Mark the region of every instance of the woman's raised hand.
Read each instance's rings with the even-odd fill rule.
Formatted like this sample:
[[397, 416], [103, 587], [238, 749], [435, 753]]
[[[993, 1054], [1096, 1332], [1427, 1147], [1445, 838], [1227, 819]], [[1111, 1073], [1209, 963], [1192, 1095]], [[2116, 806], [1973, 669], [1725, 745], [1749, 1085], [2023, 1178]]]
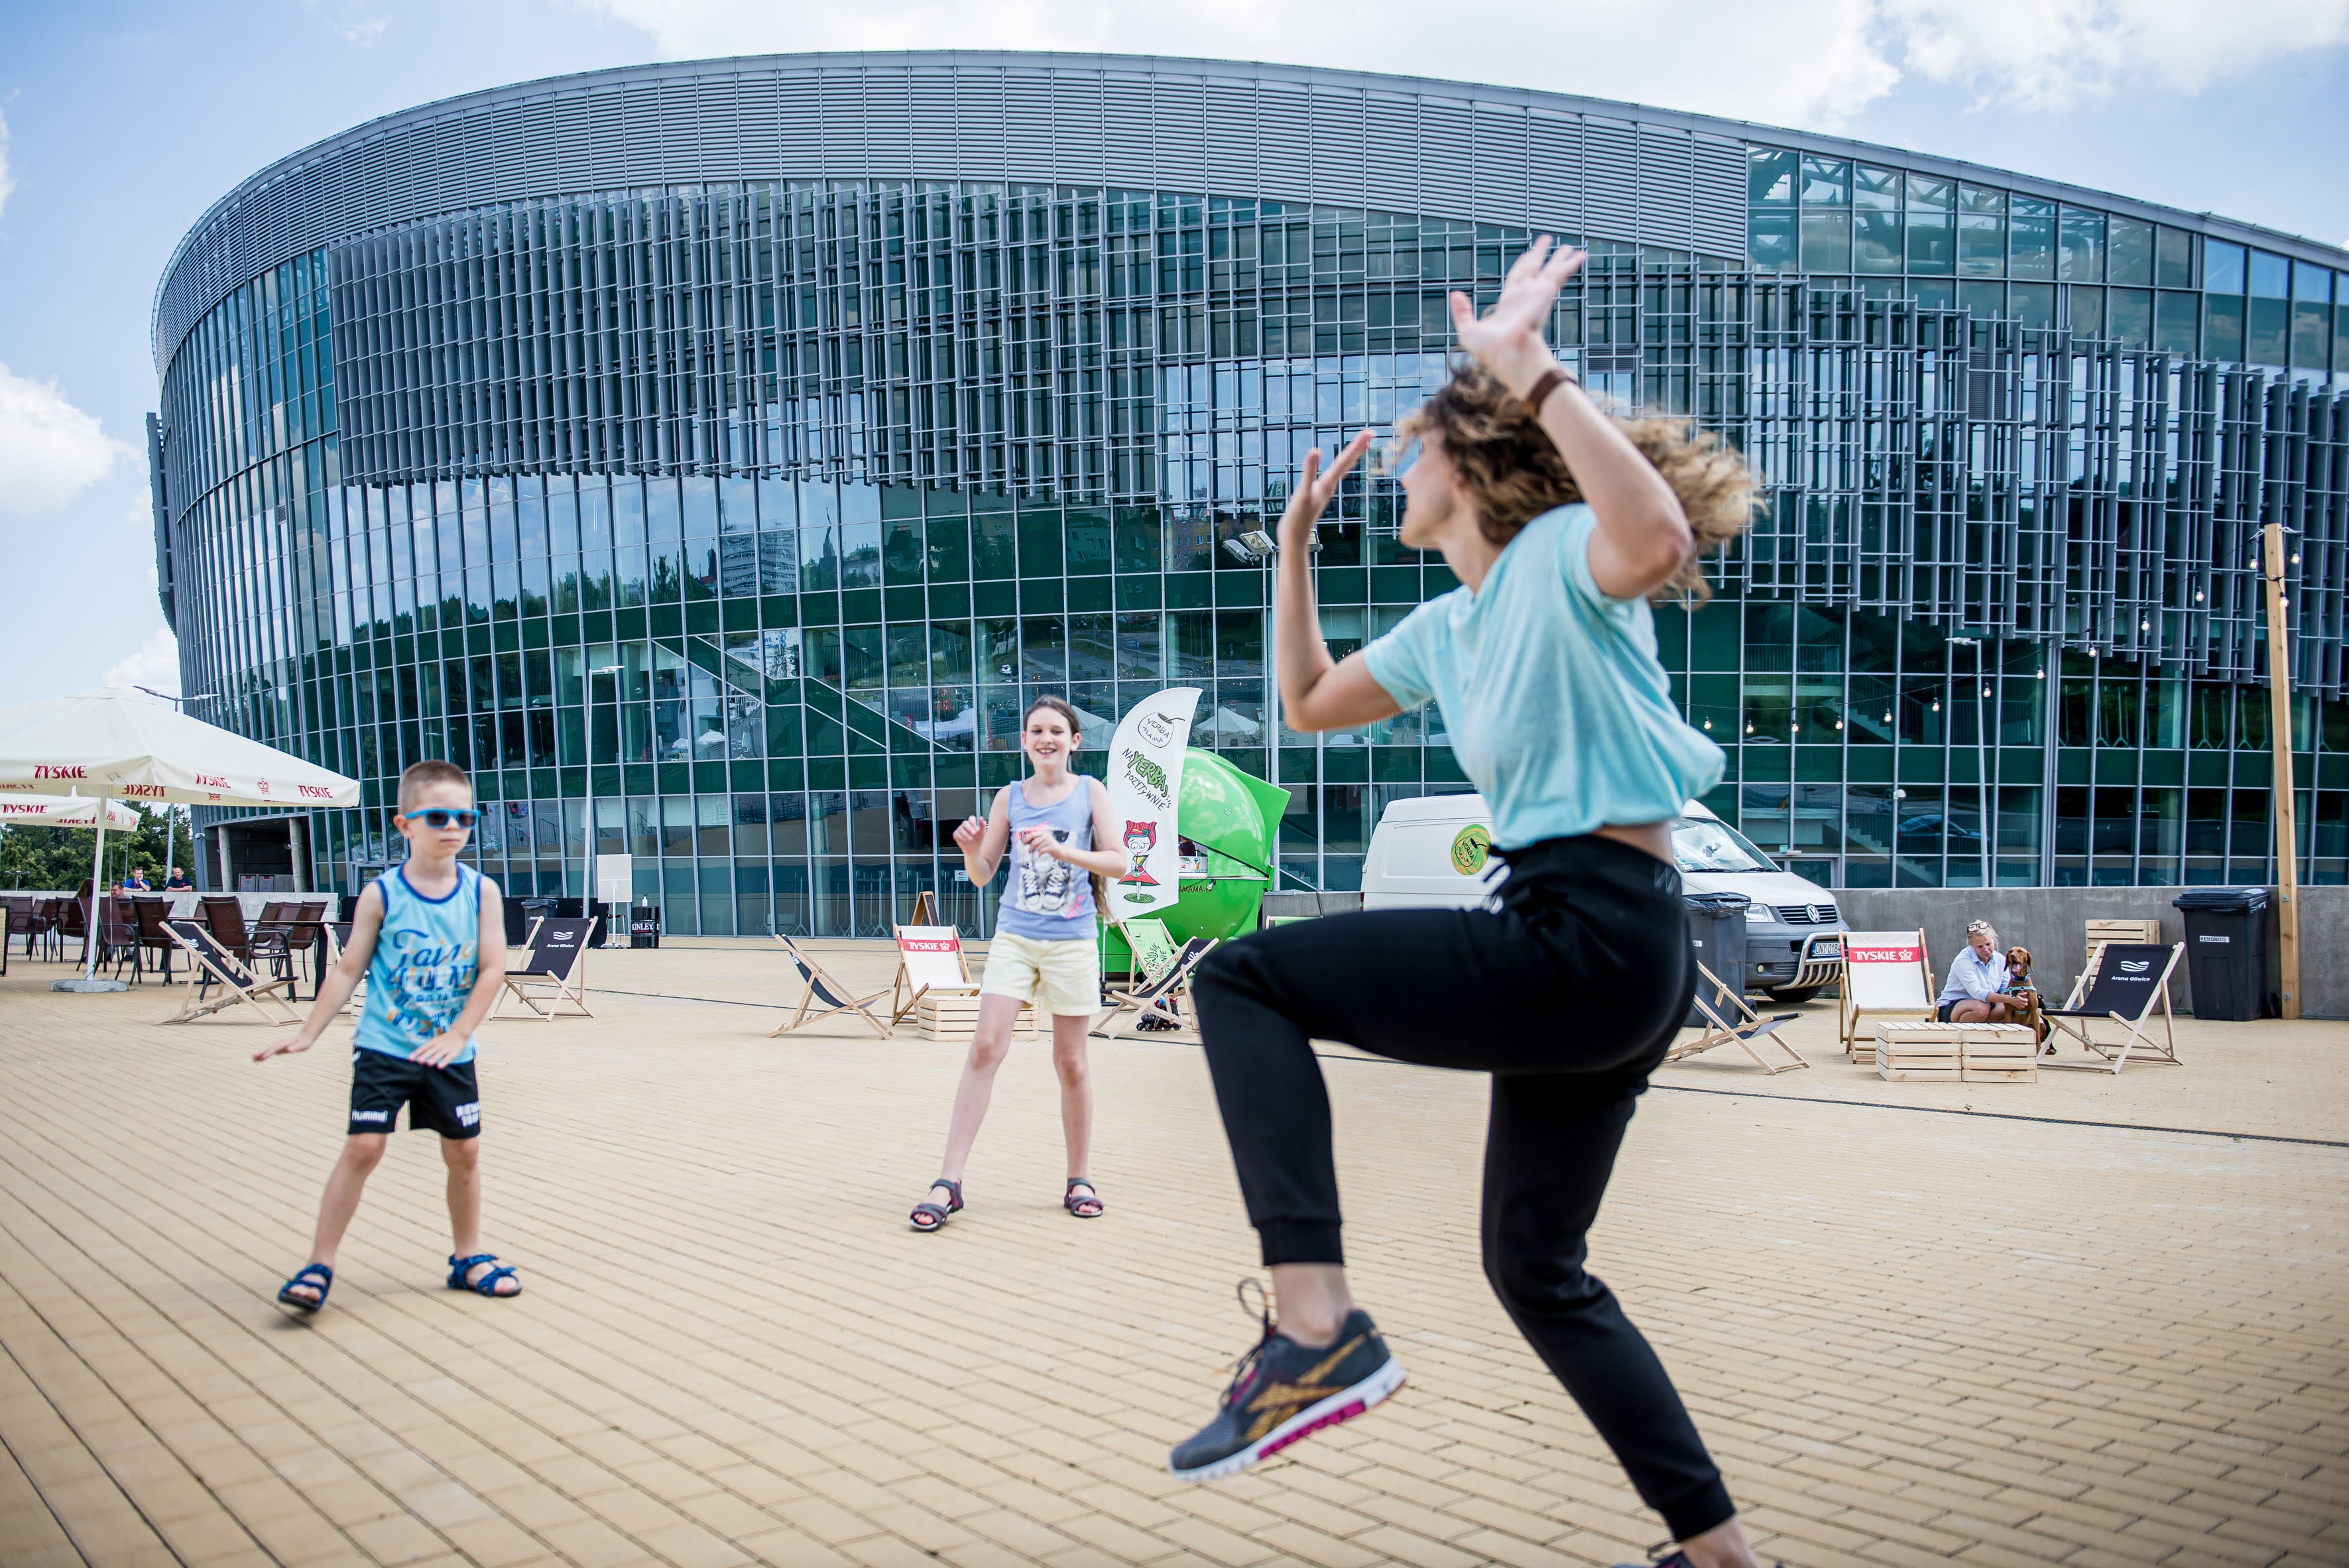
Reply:
[[1552, 249], [1552, 238], [1543, 234], [1517, 258], [1507, 272], [1499, 299], [1479, 318], [1467, 294], [1454, 290], [1449, 296], [1455, 330], [1461, 346], [1515, 392], [1524, 393], [1553, 362], [1544, 335], [1557, 292], [1587, 259], [1587, 252], [1566, 244]]
[[1366, 428], [1358, 432], [1340, 451], [1325, 474], [1320, 470], [1321, 452], [1318, 447], [1310, 450], [1300, 463], [1297, 481], [1278, 527], [1278, 542], [1282, 549], [1305, 548], [1311, 530], [1326, 510], [1345, 475], [1361, 459], [1371, 440], [1371, 431]]

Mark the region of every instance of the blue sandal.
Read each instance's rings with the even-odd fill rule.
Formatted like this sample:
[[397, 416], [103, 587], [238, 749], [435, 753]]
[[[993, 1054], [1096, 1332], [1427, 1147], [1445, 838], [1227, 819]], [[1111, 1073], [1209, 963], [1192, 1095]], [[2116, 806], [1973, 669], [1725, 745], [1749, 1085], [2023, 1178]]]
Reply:
[[[468, 1290], [488, 1296], [506, 1298], [522, 1294], [516, 1269], [500, 1264], [496, 1255], [484, 1253], [460, 1259], [452, 1255], [449, 1261], [452, 1268], [446, 1286], [452, 1290]], [[466, 1276], [471, 1268], [482, 1264], [496, 1264], [476, 1280], [469, 1281]], [[500, 1292], [495, 1287], [500, 1279], [515, 1279], [516, 1290], [510, 1293]]]
[[[305, 1314], [314, 1314], [324, 1305], [333, 1280], [333, 1268], [322, 1264], [313, 1263], [305, 1265], [283, 1285], [276, 1297], [279, 1304], [295, 1308]], [[310, 1286], [317, 1291], [316, 1298], [313, 1300], [292, 1294], [299, 1286]]]

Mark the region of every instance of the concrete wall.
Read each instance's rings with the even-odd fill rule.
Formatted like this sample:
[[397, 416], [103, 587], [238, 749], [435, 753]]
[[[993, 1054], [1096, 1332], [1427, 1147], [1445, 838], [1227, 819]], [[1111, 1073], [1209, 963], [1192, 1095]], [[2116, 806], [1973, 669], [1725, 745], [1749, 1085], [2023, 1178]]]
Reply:
[[[1965, 944], [1964, 928], [1971, 919], [1988, 919], [2004, 943], [2032, 949], [2042, 992], [2055, 999], [2064, 995], [2085, 963], [2085, 923], [2091, 919], [2158, 919], [2165, 944], [2185, 941], [2182, 913], [2170, 903], [2184, 889], [2174, 887], [2044, 887], [1994, 889], [1837, 889], [1834, 895], [1849, 929], [1878, 931], [1924, 928], [1936, 977], [1945, 976], [1951, 959]], [[2302, 887], [2300, 913], [2302, 1007], [2304, 1017], [2349, 1018], [2349, 886]], [[2275, 896], [2271, 889], [2267, 938], [2271, 990], [2279, 989]], [[2189, 965], [2182, 961], [2170, 988], [2173, 1005], [2184, 1011], [2192, 1008]]]

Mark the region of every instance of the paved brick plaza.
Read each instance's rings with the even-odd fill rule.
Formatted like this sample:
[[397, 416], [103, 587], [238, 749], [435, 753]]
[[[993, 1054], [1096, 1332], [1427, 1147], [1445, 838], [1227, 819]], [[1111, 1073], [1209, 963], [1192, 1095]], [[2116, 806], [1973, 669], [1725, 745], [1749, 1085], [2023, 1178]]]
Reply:
[[[790, 986], [772, 944], [712, 944], [591, 958], [596, 1020], [496, 1023], [483, 1038], [488, 1243], [523, 1268], [528, 1294], [503, 1303], [446, 1292], [440, 1162], [429, 1137], [397, 1140], [353, 1231], [328, 1311], [297, 1324], [268, 1301], [303, 1251], [343, 1122], [347, 1051], [251, 1066], [260, 1027], [154, 1026], [173, 1005], [152, 985], [121, 997], [52, 995], [57, 967], [18, 961], [0, 1005], [0, 1562], [46, 1563], [1614, 1563], [1661, 1533], [1485, 1289], [1475, 1258], [1480, 1080], [1371, 1061], [1330, 1060], [1358, 1287], [1412, 1374], [1387, 1408], [1234, 1483], [1177, 1488], [1160, 1468], [1254, 1336], [1230, 1294], [1256, 1261], [1195, 1048], [1158, 1042], [1098, 1047], [1100, 1222], [1063, 1215], [1056, 1106], [1042, 1049], [1016, 1053], [970, 1173], [970, 1209], [939, 1237], [910, 1235], [902, 1216], [933, 1171], [960, 1047], [838, 1029], [765, 1039]], [[1632, 1130], [1593, 1259], [1664, 1353], [1765, 1550], [1790, 1563], [2349, 1563], [2349, 1025], [2182, 1025], [2184, 1066], [2018, 1086], [1888, 1084], [1840, 1062], [1825, 1002], [1795, 1027], [1814, 1070], [1766, 1078], [1722, 1052], [1663, 1072]], [[827, 944], [843, 973], [885, 985], [887, 951]]]

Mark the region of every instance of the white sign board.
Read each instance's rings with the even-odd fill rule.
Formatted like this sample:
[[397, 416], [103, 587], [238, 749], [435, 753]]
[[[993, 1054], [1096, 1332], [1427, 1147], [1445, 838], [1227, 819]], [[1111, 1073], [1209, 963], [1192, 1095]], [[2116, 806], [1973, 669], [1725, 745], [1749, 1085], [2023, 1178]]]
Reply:
[[595, 858], [595, 902], [602, 903], [629, 904], [633, 896], [633, 856], [627, 853], [599, 853]]
[[1153, 694], [1133, 707], [1118, 724], [1110, 748], [1106, 783], [1127, 870], [1110, 883], [1108, 918], [1115, 923], [1173, 903], [1180, 894], [1180, 851], [1176, 819], [1183, 763], [1190, 729], [1201, 694], [1197, 687], [1174, 687]]
[[916, 990], [957, 991], [973, 988], [964, 965], [961, 941], [955, 926], [895, 926], [896, 942], [901, 953], [901, 964], [907, 983]]

